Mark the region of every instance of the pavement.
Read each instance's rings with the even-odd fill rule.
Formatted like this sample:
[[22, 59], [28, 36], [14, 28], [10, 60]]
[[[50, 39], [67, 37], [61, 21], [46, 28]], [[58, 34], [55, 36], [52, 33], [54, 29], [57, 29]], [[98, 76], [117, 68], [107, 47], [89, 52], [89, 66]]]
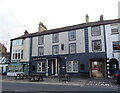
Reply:
[[91, 87], [103, 87], [108, 88], [106, 87], [113, 88], [118, 88], [119, 85], [115, 83], [113, 79], [101, 78], [84, 78], [76, 77], [78, 78], [72, 77], [71, 77], [70, 81], [65, 81], [67, 82], [63, 81], [59, 81], [57, 77], [46, 77], [45, 76], [44, 81], [34, 82], [29, 82], [29, 80], [27, 79], [19, 80], [17, 79], [16, 81], [14, 77], [7, 76], [3, 75], [2, 77], [2, 81], [1, 79], [0, 82], [12, 82], [16, 83], [14, 82], [18, 83], [22, 83], [35, 84], [43, 84], [58, 85], [66, 85], [73, 86], [77, 86], [84, 87], [82, 86], [88, 87], [86, 86]]

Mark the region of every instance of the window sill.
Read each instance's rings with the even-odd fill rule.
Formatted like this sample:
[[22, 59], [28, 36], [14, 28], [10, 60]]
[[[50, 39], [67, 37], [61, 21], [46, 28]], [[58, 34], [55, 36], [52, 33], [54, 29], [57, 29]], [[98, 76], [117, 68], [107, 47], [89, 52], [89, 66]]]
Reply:
[[117, 33], [111, 33], [111, 35], [113, 35], [120, 34], [119, 32]]
[[120, 50], [114, 50], [113, 53], [117, 53], [120, 52]]

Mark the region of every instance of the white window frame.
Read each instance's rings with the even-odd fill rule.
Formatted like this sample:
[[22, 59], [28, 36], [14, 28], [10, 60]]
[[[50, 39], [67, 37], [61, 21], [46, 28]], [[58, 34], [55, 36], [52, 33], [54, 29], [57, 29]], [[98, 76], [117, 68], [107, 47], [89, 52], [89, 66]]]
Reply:
[[[93, 40], [92, 43], [92, 51], [102, 51], [102, 44], [101, 40]], [[100, 49], [95, 49], [94, 45], [95, 43], [96, 42], [100, 42]]]
[[[13, 50], [12, 55], [12, 60], [23, 59], [23, 50]], [[20, 52], [20, 57], [18, 57], [18, 55]], [[17, 56], [15, 59], [16, 54]]]
[[69, 40], [69, 41], [73, 41], [76, 40], [76, 30], [73, 30], [68, 32]]
[[59, 41], [59, 33], [56, 33], [52, 35], [52, 42], [54, 43], [58, 43]]
[[[44, 54], [44, 47], [38, 47], [38, 56], [43, 56]], [[41, 52], [40, 50], [41, 48]]]
[[[38, 62], [37, 65], [37, 72], [46, 72], [46, 63], [44, 62]], [[45, 68], [43, 68], [43, 64], [45, 64]]]
[[118, 23], [115, 23], [111, 24], [111, 32], [112, 36], [114, 34], [119, 34], [119, 27]]
[[52, 48], [52, 54], [54, 55], [58, 55], [59, 53], [59, 45], [53, 45]]
[[[115, 42], [117, 44], [116, 47], [118, 47], [120, 46], [120, 41], [113, 41], [112, 44], [112, 46]], [[115, 45], [114, 47], [113, 45], [113, 52], [118, 52], [116, 51], [120, 52], [120, 48], [117, 49], [119, 50], [115, 49], [114, 50]]]
[[44, 36], [39, 36], [38, 39], [38, 45], [43, 45], [44, 43]]
[[[69, 54], [77, 53], [76, 52], [76, 43], [70, 43], [69, 46]], [[74, 45], [74, 50], [73, 48]]]
[[[79, 72], [78, 71], [78, 61], [66, 61], [66, 72], [75, 73]], [[74, 66], [76, 62], [77, 66], [74, 67]], [[75, 63], [74, 64], [74, 62], [75, 62]]]
[[100, 26], [93, 26], [95, 27], [91, 27], [91, 35], [94, 36], [100, 36], [101, 35], [101, 31]]

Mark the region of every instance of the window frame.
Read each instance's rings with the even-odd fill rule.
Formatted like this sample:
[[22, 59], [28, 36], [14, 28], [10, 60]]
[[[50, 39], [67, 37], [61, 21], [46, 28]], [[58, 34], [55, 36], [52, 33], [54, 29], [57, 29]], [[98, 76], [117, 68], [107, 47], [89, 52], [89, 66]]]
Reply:
[[[102, 51], [102, 41], [101, 40], [92, 40], [92, 51]], [[95, 50], [94, 46], [94, 42], [98, 42], [99, 41], [100, 43], [100, 49]]]
[[[69, 41], [75, 41], [76, 40], [76, 30], [72, 30], [68, 32], [68, 35]], [[75, 34], [74, 33], [74, 38], [72, 40], [72, 36], [71, 33], [74, 32]]]
[[[38, 74], [39, 72], [44, 73], [46, 72], [46, 62], [38, 62], [37, 65], [37, 70]], [[43, 71], [43, 68], [43, 64], [45, 64], [45, 67]], [[39, 69], [40, 66], [41, 69]], [[41, 65], [38, 65], [39, 64]]]
[[116, 47], [119, 47], [120, 45], [120, 41], [113, 41], [112, 44], [113, 52], [118, 52], [116, 51], [120, 52], [120, 48], [117, 49], [119, 50], [114, 50], [113, 42], [114, 43], [118, 44], [117, 45]]
[[[59, 45], [53, 45], [52, 47], [52, 55], [60, 55], [59, 54]], [[54, 48], [53, 50], [54, 47], [58, 47], [58, 53], [56, 54], [54, 52]]]
[[[100, 26], [94, 26], [92, 27], [91, 28], [91, 36], [94, 36], [92, 37], [97, 36], [101, 36], [101, 30]], [[98, 35], [94, 34], [92, 34], [96, 32], [92, 29], [96, 27], [97, 27], [99, 28], [99, 34]]]
[[[53, 34], [52, 35], [52, 43], [59, 43], [59, 33], [55, 33]], [[55, 36], [56, 37], [57, 34], [57, 40], [56, 40]]]
[[[113, 23], [111, 24], [111, 35], [119, 34], [119, 24], [118, 23]], [[112, 29], [116, 30], [116, 32], [113, 32]], [[113, 26], [117, 26], [117, 28], [116, 27], [112, 28]], [[116, 29], [117, 29], [117, 30]]]
[[42, 35], [43, 36], [38, 36], [38, 45], [44, 45], [44, 36]]
[[[76, 53], [76, 43], [69, 43], [69, 54], [72, 54]], [[70, 46], [74, 44], [75, 46], [75, 52], [71, 52], [71, 47]]]
[[[42, 46], [38, 47], [38, 56], [39, 56], [43, 56], [44, 54], [44, 48], [45, 47]], [[42, 48], [42, 50], [43, 54], [42, 52], [41, 55], [40, 54], [40, 48]]]
[[[66, 61], [66, 68], [66, 72], [69, 73], [78, 73], [79, 72], [78, 67], [78, 61], [74, 60], [70, 60], [72, 61]], [[74, 62], [77, 62], [77, 67], [74, 67]], [[71, 70], [69, 70], [69, 67], [67, 67], [68, 66], [70, 66], [71, 64]], [[74, 70], [75, 68], [76, 70], [76, 71]], [[76, 68], [77, 68], [78, 69], [76, 69]]]

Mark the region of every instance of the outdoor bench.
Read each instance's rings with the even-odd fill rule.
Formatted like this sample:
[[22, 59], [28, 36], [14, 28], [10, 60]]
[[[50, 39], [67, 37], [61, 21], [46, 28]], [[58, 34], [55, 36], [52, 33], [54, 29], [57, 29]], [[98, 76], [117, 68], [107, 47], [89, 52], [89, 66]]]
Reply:
[[15, 76], [14, 75], [15, 79], [19, 79], [24, 80], [22, 79], [27, 78], [27, 74], [20, 73], [18, 74]]
[[29, 75], [28, 77], [29, 81], [41, 81], [39, 80], [43, 81], [44, 76], [42, 75]]
[[59, 81], [70, 81], [71, 75], [66, 74], [63, 74], [58, 76], [59, 77]]

